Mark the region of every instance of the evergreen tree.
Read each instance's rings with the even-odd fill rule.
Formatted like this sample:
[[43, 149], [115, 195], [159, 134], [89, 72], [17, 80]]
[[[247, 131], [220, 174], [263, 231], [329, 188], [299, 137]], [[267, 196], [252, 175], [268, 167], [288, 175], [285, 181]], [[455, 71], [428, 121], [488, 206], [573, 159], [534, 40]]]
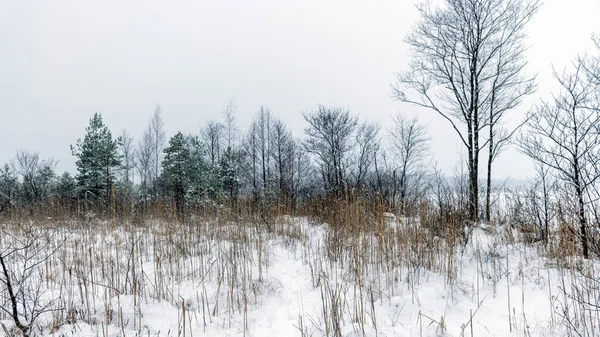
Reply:
[[162, 162], [163, 171], [161, 180], [164, 185], [165, 189], [173, 199], [175, 203], [178, 215], [182, 216], [184, 213], [185, 197], [190, 185], [190, 151], [186, 143], [186, 139], [182, 133], [180, 131], [169, 140], [169, 146], [164, 149], [165, 156]]
[[36, 178], [40, 190], [40, 194], [39, 199], [40, 201], [44, 199], [52, 196], [54, 188], [56, 181], [56, 175], [54, 171], [54, 168], [48, 165], [44, 165], [39, 172]]
[[16, 172], [6, 163], [3, 168], [0, 169], [0, 212], [5, 209], [11, 204], [13, 203], [19, 191], [20, 186]]
[[58, 179], [56, 185], [56, 189], [55, 193], [59, 198], [68, 200], [71, 199], [75, 199], [77, 195], [77, 181], [70, 173], [65, 171]]
[[198, 136], [188, 136], [186, 139], [186, 144], [189, 150], [190, 156], [188, 166], [190, 181], [190, 185], [187, 194], [188, 201], [192, 201], [197, 203], [203, 201], [208, 195], [210, 180], [210, 169], [205, 157], [207, 154], [206, 148]]
[[223, 191], [226, 192], [230, 200], [233, 201], [237, 198], [239, 190], [239, 181], [237, 171], [237, 164], [236, 159], [238, 157], [231, 147], [228, 147], [226, 151], [222, 154], [220, 162], [220, 174], [222, 186]]
[[223, 187], [221, 179], [221, 158], [219, 161], [214, 164], [208, 164], [205, 172], [203, 172], [203, 179], [205, 183], [205, 195], [210, 199], [214, 201], [218, 198], [223, 194]]
[[78, 171], [77, 180], [77, 184], [83, 197], [87, 199], [96, 199], [105, 198], [107, 206], [110, 205], [111, 195], [114, 178], [114, 170], [120, 166], [121, 162], [118, 152], [118, 148], [121, 141], [120, 138], [113, 139], [111, 132], [104, 124], [100, 113], [95, 113], [86, 129], [86, 136], [82, 139], [78, 139], [76, 146], [71, 146], [72, 154], [78, 158], [76, 162]]

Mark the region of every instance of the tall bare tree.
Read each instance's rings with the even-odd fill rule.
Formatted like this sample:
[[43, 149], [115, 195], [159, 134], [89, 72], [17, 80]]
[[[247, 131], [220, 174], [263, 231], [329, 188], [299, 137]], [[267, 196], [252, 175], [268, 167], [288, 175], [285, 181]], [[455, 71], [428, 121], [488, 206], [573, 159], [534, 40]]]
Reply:
[[371, 188], [376, 191], [381, 201], [385, 203], [387, 206], [392, 207], [393, 201], [391, 198], [391, 188], [392, 184], [390, 179], [392, 170], [389, 164], [387, 151], [385, 147], [381, 146], [381, 141], [374, 149], [373, 158], [374, 176], [371, 180]]
[[[539, 7], [538, 0], [445, 0], [442, 6], [432, 7], [429, 2], [418, 6], [420, 21], [406, 39], [412, 50], [412, 60], [409, 71], [399, 74], [392, 91], [399, 101], [411, 103], [435, 111], [447, 121], [459, 137], [468, 154], [469, 196], [469, 216], [473, 221], [477, 221], [479, 209], [479, 153], [488, 143], [481, 133], [490, 123], [490, 111], [499, 112], [512, 101], [518, 102], [523, 93], [504, 83], [520, 82], [522, 78], [522, 67], [513, 67], [506, 56], [521, 54], [508, 51], [513, 50], [519, 51], [524, 40], [524, 28]], [[492, 97], [496, 97], [498, 103], [491, 104]]]
[[222, 144], [224, 136], [224, 125], [214, 120], [210, 120], [201, 130], [201, 137], [203, 141], [206, 145], [211, 165], [217, 165], [219, 162], [222, 149]]
[[127, 201], [127, 203], [131, 204], [131, 209], [133, 212], [134, 206], [135, 196], [133, 192], [135, 157], [136, 151], [133, 137], [124, 129], [123, 129], [120, 136], [121, 142], [119, 145], [119, 152], [121, 159], [121, 181], [122, 185], [120, 186], [119, 193], [123, 201]]
[[151, 138], [152, 150], [152, 182], [153, 193], [155, 201], [158, 197], [158, 187], [157, 185], [161, 170], [161, 165], [166, 138], [165, 125], [162, 115], [162, 110], [161, 105], [157, 104], [149, 122], [149, 126]]
[[239, 129], [236, 123], [237, 108], [233, 99], [227, 105], [223, 112], [224, 122], [224, 134], [227, 147], [235, 151], [236, 144], [239, 134]]
[[16, 172], [20, 175], [22, 183], [22, 197], [25, 202], [40, 202], [50, 194], [52, 181], [55, 176], [54, 170], [57, 163], [52, 159], [41, 159], [38, 153], [25, 150], [19, 150], [16, 154], [14, 162], [16, 168]]
[[135, 155], [136, 151], [133, 138], [124, 128], [121, 133], [121, 139], [123, 141], [119, 145], [119, 150], [121, 158], [122, 168], [122, 175], [121, 180], [127, 185], [131, 183], [132, 175], [132, 171], [134, 166], [135, 160]]
[[[525, 16], [523, 21], [515, 11], [523, 10], [518, 6], [506, 8], [514, 12], [505, 23], [506, 36], [500, 37], [497, 51], [491, 60], [495, 68], [491, 73], [492, 79], [490, 89], [483, 101], [488, 112], [488, 149], [485, 218], [489, 223], [491, 212], [490, 208], [491, 200], [492, 165], [494, 161], [508, 144], [514, 134], [522, 124], [509, 129], [503, 125], [506, 114], [520, 105], [524, 97], [531, 94], [535, 89], [535, 77], [526, 74], [525, 69], [527, 62], [524, 54], [526, 48], [522, 42], [525, 37], [523, 27], [530, 17]], [[536, 7], [524, 10], [535, 11]]]
[[304, 150], [302, 140], [296, 139], [293, 143], [293, 161], [292, 165], [293, 175], [293, 186], [292, 184], [293, 196], [292, 201], [294, 205], [305, 196], [307, 196], [313, 186], [312, 182], [314, 181], [315, 171], [311, 163], [309, 153]]
[[261, 170], [261, 175], [263, 187], [263, 194], [270, 194], [270, 161], [271, 153], [270, 146], [271, 124], [272, 116], [270, 110], [261, 106], [259, 111], [255, 117], [254, 122], [256, 126], [258, 144], [258, 149], [260, 158]]
[[231, 202], [236, 204], [239, 190], [239, 185], [238, 180], [240, 168], [239, 166], [240, 160], [240, 153], [238, 147], [239, 129], [236, 123], [236, 117], [237, 109], [233, 100], [228, 104], [223, 112], [225, 137], [227, 147], [223, 152], [220, 161], [220, 178], [223, 188], [227, 193]]
[[274, 170], [277, 176], [276, 180], [277, 184], [277, 195], [285, 198], [292, 197], [293, 185], [293, 163], [295, 146], [291, 132], [284, 122], [281, 120], [276, 118], [272, 123], [270, 141], [271, 155], [273, 159], [274, 166]]
[[274, 120], [270, 110], [261, 106], [260, 110], [254, 117], [250, 127], [242, 145], [242, 149], [245, 159], [244, 171], [247, 179], [251, 182], [254, 199], [258, 200], [264, 197], [275, 197], [281, 190], [280, 188], [283, 183], [281, 174], [285, 171], [285, 166], [277, 166], [287, 159], [285, 152], [286, 143], [291, 136], [282, 121]]
[[376, 151], [379, 145], [379, 134], [380, 128], [378, 124], [366, 122], [362, 122], [357, 128], [355, 138], [357, 146], [356, 164], [354, 166], [354, 186], [358, 189], [363, 188], [366, 184], [367, 174], [373, 165]]
[[395, 155], [398, 167], [393, 171], [392, 208], [394, 205], [397, 190], [399, 193], [400, 212], [404, 213], [406, 209], [406, 199], [409, 188], [410, 180], [413, 179], [417, 182], [417, 178], [423, 170], [424, 161], [427, 154], [429, 139], [425, 125], [420, 125], [417, 118], [410, 119], [399, 113], [394, 118], [392, 127], [388, 130], [390, 139], [392, 153]]
[[531, 188], [534, 196], [532, 197], [536, 220], [538, 225], [541, 238], [546, 245], [549, 241], [549, 231], [551, 222], [555, 215], [555, 210], [552, 204], [552, 197], [556, 186], [554, 178], [549, 171], [550, 167], [538, 162], [535, 168], [536, 174], [531, 184]]
[[307, 137], [303, 147], [305, 151], [315, 156], [319, 165], [323, 183], [326, 193], [339, 196], [346, 191], [347, 173], [349, 155], [354, 146], [353, 141], [353, 136], [358, 123], [358, 118], [350, 114], [348, 110], [336, 107], [329, 108], [324, 106], [319, 106], [316, 111], [302, 114], [309, 125], [305, 130]]
[[433, 171], [431, 178], [432, 191], [431, 195], [433, 203], [437, 208], [437, 213], [438, 219], [444, 221], [448, 220], [443, 218], [445, 215], [454, 213], [452, 207], [454, 203], [452, 199], [454, 195], [448, 179], [438, 167], [438, 163], [435, 163], [432, 170]]
[[246, 136], [244, 138], [242, 144], [242, 149], [244, 161], [242, 172], [244, 177], [250, 186], [249, 187], [255, 204], [257, 203], [260, 197], [260, 193], [261, 189], [259, 167], [260, 163], [258, 134], [259, 134], [258, 126], [254, 120], [251, 124]]
[[153, 145], [151, 129], [149, 125], [139, 140], [135, 157], [135, 163], [140, 179], [140, 192], [145, 207], [148, 203], [149, 191], [149, 186], [152, 180], [152, 171]]
[[560, 85], [561, 90], [551, 102], [543, 102], [530, 112], [526, 125], [529, 131], [521, 135], [519, 141], [521, 150], [535, 161], [552, 169], [565, 183], [576, 199], [582, 251], [584, 257], [589, 258], [589, 251], [587, 230], [586, 207], [588, 201], [586, 197], [588, 190], [600, 177], [600, 139], [598, 135], [600, 131], [600, 89], [585, 70], [582, 62], [575, 62], [575, 69], [571, 72], [554, 73], [555, 77]]

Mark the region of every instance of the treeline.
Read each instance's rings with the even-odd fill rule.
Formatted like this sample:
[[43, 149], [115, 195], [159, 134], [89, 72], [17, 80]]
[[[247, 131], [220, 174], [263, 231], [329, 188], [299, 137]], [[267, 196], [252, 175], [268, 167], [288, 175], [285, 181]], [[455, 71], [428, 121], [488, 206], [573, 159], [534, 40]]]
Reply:
[[77, 165], [77, 174], [55, 172], [56, 161], [43, 158], [36, 152], [20, 150], [10, 163], [5, 164], [0, 175], [1, 207], [8, 209], [32, 209], [44, 204], [70, 205], [72, 210], [82, 212], [91, 209], [127, 214], [143, 212], [158, 205], [172, 209], [180, 216], [209, 207], [220, 205], [231, 206], [242, 200], [256, 209], [267, 206], [295, 209], [299, 204], [314, 198], [342, 198], [351, 194], [377, 198], [390, 209], [401, 210], [414, 206], [428, 188], [427, 177], [431, 174], [427, 130], [416, 120], [397, 114], [391, 128], [383, 129], [377, 124], [361, 120], [346, 109], [321, 106], [303, 115], [307, 123], [304, 139], [294, 139], [289, 125], [261, 106], [246, 130], [241, 130], [236, 123], [236, 107], [230, 103], [223, 113], [223, 121], [212, 120], [202, 126], [198, 134], [177, 133], [167, 138], [161, 106], [157, 106], [143, 134], [136, 140], [125, 129], [116, 137], [98, 112], [91, 118], [83, 136], [70, 146]]

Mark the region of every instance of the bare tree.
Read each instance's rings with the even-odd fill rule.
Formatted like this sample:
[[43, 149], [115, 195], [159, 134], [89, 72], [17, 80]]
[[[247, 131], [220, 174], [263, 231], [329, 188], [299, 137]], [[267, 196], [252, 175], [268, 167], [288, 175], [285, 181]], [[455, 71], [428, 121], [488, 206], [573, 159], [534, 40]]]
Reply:
[[279, 119], [275, 119], [272, 123], [270, 141], [271, 155], [273, 159], [275, 172], [276, 172], [277, 176], [278, 195], [285, 198], [292, 197], [293, 179], [293, 164], [295, 147], [291, 132], [284, 122]]
[[120, 136], [121, 142], [119, 145], [119, 154], [122, 160], [121, 163], [121, 180], [123, 184], [123, 194], [127, 196], [123, 199], [128, 201], [132, 206], [132, 210], [133, 212], [134, 199], [135, 197], [133, 193], [129, 193], [126, 191], [132, 191], [134, 180], [133, 173], [135, 162], [135, 156], [136, 152], [133, 137], [124, 129], [123, 129]]
[[452, 214], [453, 198], [453, 192], [447, 178], [437, 166], [437, 162], [433, 167], [432, 182], [432, 191], [433, 203], [437, 206], [438, 214], [438, 219], [441, 224], [445, 221], [449, 220], [443, 217]]
[[52, 159], [42, 160], [38, 153], [24, 150], [19, 150], [16, 154], [14, 162], [16, 170], [21, 177], [22, 185], [23, 198], [25, 202], [40, 202], [50, 193], [52, 180], [54, 177], [54, 170], [57, 163]]
[[136, 150], [135, 149], [134, 140], [132, 136], [124, 129], [123, 129], [121, 133], [121, 138], [122, 142], [119, 146], [119, 150], [122, 161], [122, 175], [121, 180], [126, 184], [131, 183], [132, 171], [134, 167]]
[[292, 200], [294, 204], [306, 197], [313, 191], [312, 187], [313, 187], [314, 176], [316, 176], [314, 168], [311, 163], [309, 153], [305, 151], [301, 139], [294, 140], [293, 153], [293, 162], [292, 166], [293, 174], [293, 184], [292, 188], [293, 192], [293, 196]]
[[257, 124], [253, 120], [247, 134], [244, 138], [242, 144], [242, 148], [244, 163], [242, 170], [242, 172], [245, 178], [249, 183], [254, 202], [257, 203], [260, 197], [261, 185], [259, 181], [259, 165], [260, 159], [259, 154], [258, 135], [259, 133]]
[[152, 169], [153, 145], [151, 129], [149, 125], [139, 140], [135, 157], [135, 163], [140, 179], [141, 196], [145, 206], [147, 205], [149, 193], [149, 185], [152, 180]]
[[588, 259], [589, 255], [586, 212], [587, 194], [588, 190], [597, 180], [600, 175], [599, 161], [600, 143], [598, 136], [600, 129], [600, 105], [598, 99], [600, 92], [597, 87], [587, 74], [581, 62], [576, 62], [574, 72], [554, 73], [555, 77], [560, 85], [561, 90], [559, 94], [555, 96], [552, 102], [543, 102], [530, 112], [527, 122], [528, 132], [521, 135], [519, 141], [521, 151], [542, 165], [549, 167], [565, 182], [577, 200], [577, 210], [583, 256]]
[[392, 127], [389, 131], [388, 129], [392, 151], [395, 155], [398, 166], [393, 173], [392, 208], [396, 198], [396, 191], [399, 191], [400, 213], [404, 213], [406, 209], [406, 199], [409, 186], [414, 182], [409, 181], [418, 177], [423, 168], [423, 164], [427, 154], [429, 139], [425, 125], [420, 125], [417, 118], [409, 119], [399, 113], [394, 118]]
[[227, 105], [223, 112], [224, 120], [224, 129], [225, 137], [227, 148], [234, 150], [235, 149], [239, 134], [239, 129], [236, 124], [236, 119], [237, 109], [235, 105], [235, 101], [231, 100]]
[[374, 162], [375, 154], [379, 146], [379, 134], [380, 128], [378, 124], [363, 122], [358, 126], [355, 137], [356, 144], [358, 145], [357, 149], [356, 162], [354, 173], [354, 184], [355, 188], [360, 189], [366, 185], [366, 181], [367, 175]]
[[[489, 123], [487, 174], [485, 216], [486, 221], [490, 221], [491, 186], [492, 174], [492, 163], [507, 145], [516, 131], [520, 128], [521, 124], [511, 129], [507, 129], [503, 125], [506, 114], [520, 105], [524, 97], [531, 94], [535, 89], [535, 77], [526, 75], [524, 71], [527, 64], [524, 53], [525, 48], [522, 42], [525, 37], [523, 27], [529, 18], [526, 16], [520, 19], [515, 13], [511, 20], [507, 20], [505, 29], [508, 36], [501, 38], [496, 54], [492, 60], [495, 67], [491, 74], [493, 76], [488, 96], [484, 98], [484, 102], [487, 106]], [[522, 9], [517, 6], [508, 8], [517, 11]], [[536, 11], [535, 7], [528, 10]]]
[[269, 110], [262, 107], [254, 118], [242, 144], [242, 151], [244, 158], [243, 172], [251, 187], [255, 202], [266, 196], [290, 196], [292, 191], [293, 142], [291, 134], [283, 121], [273, 118]]
[[271, 151], [270, 146], [271, 124], [272, 116], [270, 110], [261, 106], [259, 112], [255, 117], [253, 122], [256, 126], [258, 151], [260, 157], [261, 173], [263, 188], [263, 194], [269, 195], [271, 191], [270, 184], [270, 165]]
[[417, 7], [421, 20], [406, 39], [412, 50], [413, 57], [409, 71], [398, 75], [397, 82], [393, 87], [393, 93], [399, 101], [411, 103], [435, 111], [447, 121], [457, 134], [468, 153], [469, 193], [469, 217], [477, 222], [479, 202], [478, 174], [479, 170], [479, 153], [487, 144], [481, 133], [484, 128], [490, 125], [490, 110], [494, 115], [524, 94], [515, 90], [509, 83], [521, 81], [522, 67], [513, 68], [507, 55], [518, 55], [524, 38], [524, 28], [538, 8], [538, 0], [445, 0], [443, 6], [432, 8], [428, 2]]
[[555, 181], [549, 171], [549, 167], [540, 163], [536, 163], [536, 174], [532, 184], [532, 191], [534, 194], [532, 197], [533, 206], [537, 224], [540, 230], [540, 236], [544, 243], [544, 244], [548, 244], [550, 223], [555, 218], [555, 210], [552, 206], [552, 196], [555, 189]]
[[[587, 75], [589, 80], [592, 84], [596, 86], [600, 86], [600, 53], [595, 55], [589, 55], [579, 56], [577, 61], [581, 64]], [[592, 34], [592, 40], [595, 45], [598, 52], [600, 52], [600, 35]]]
[[157, 185], [161, 170], [161, 165], [166, 138], [166, 133], [164, 129], [164, 121], [162, 115], [162, 110], [161, 105], [157, 104], [149, 122], [150, 137], [152, 146], [152, 164], [151, 181], [154, 194], [154, 199], [157, 200], [158, 196], [158, 187]]
[[388, 159], [388, 155], [385, 148], [382, 146], [380, 140], [379, 143], [374, 149], [373, 157], [374, 175], [372, 179], [371, 186], [377, 193], [380, 199], [389, 207], [393, 208], [392, 189], [395, 172], [391, 166]]
[[224, 136], [224, 127], [221, 123], [214, 121], [209, 121], [201, 131], [201, 137], [203, 141], [207, 147], [208, 154], [210, 158], [211, 165], [216, 166], [219, 162], [221, 153], [222, 143]]
[[240, 152], [238, 148], [239, 129], [236, 123], [236, 116], [237, 110], [233, 100], [228, 104], [223, 112], [225, 137], [227, 147], [223, 152], [220, 161], [220, 177], [224, 190], [228, 192], [230, 202], [234, 204], [237, 203], [237, 198], [239, 190], [238, 178], [240, 169]]
[[330, 193], [339, 196], [346, 191], [347, 171], [347, 164], [349, 155], [354, 146], [353, 141], [353, 135], [358, 123], [357, 117], [350, 115], [349, 111], [341, 108], [334, 107], [328, 108], [320, 105], [316, 111], [302, 114], [309, 125], [305, 130], [305, 134], [309, 137], [304, 141], [304, 150], [317, 157], [317, 162], [320, 167], [320, 172], [326, 193]]

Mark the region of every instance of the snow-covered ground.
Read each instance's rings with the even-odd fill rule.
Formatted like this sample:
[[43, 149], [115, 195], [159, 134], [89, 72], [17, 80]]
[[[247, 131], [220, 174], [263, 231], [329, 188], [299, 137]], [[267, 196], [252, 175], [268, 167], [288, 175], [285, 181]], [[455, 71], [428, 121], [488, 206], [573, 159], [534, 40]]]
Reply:
[[[236, 228], [234, 224], [215, 227], [210, 224], [174, 231], [164, 224], [154, 224], [142, 229], [71, 230], [69, 234], [56, 235], [64, 244], [42, 269], [43, 298], [60, 299], [53, 304], [63, 310], [42, 314], [33, 332], [38, 335], [67, 336], [350, 336], [564, 336], [577, 327], [568, 328], [568, 322], [589, 322], [590, 326], [579, 328], [598, 331], [596, 314], [573, 307], [571, 284], [578, 285], [585, 269], [592, 276], [596, 266], [588, 262], [573, 262], [572, 268], [549, 261], [537, 246], [521, 243], [517, 232], [501, 227], [481, 226], [473, 230], [466, 246], [447, 244], [445, 239], [436, 237], [417, 242], [421, 229], [400, 223], [369, 233], [339, 237], [328, 225], [315, 225], [304, 219], [285, 218], [280, 225], [269, 230], [252, 227]], [[5, 313], [1, 321], [9, 328], [13, 323]], [[598, 301], [595, 287], [589, 297], [594, 304]]]

